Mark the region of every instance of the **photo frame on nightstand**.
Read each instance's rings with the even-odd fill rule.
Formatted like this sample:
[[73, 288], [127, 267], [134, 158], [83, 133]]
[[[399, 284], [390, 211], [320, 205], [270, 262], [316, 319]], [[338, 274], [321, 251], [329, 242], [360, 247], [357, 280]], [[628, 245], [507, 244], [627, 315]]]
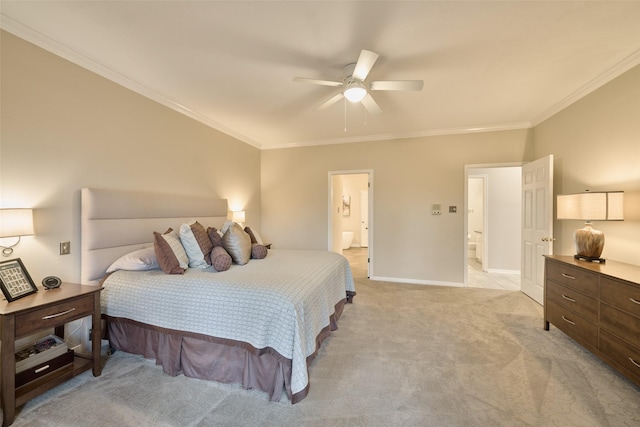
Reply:
[[37, 292], [37, 288], [25, 267], [20, 258], [10, 260], [0, 261], [0, 287], [7, 301], [11, 302], [15, 300]]

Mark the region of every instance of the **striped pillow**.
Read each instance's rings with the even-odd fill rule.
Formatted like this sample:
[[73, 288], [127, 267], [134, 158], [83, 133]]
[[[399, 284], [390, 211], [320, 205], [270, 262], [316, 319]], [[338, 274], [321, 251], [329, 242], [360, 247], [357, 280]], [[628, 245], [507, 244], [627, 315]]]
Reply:
[[171, 227], [163, 234], [154, 231], [154, 251], [160, 267], [166, 274], [183, 274], [188, 267], [189, 260], [177, 234]]
[[189, 223], [183, 223], [180, 227], [180, 240], [188, 257], [189, 263], [189, 267], [194, 268], [207, 268], [210, 264], [210, 255], [213, 245], [204, 227], [196, 221]]

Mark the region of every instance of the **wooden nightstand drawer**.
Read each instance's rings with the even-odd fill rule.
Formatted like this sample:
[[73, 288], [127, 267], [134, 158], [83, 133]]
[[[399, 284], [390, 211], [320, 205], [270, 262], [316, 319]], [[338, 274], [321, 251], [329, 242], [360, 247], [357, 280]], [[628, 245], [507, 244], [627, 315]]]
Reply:
[[571, 311], [566, 309], [552, 301], [548, 299], [546, 308], [547, 320], [571, 337], [582, 344], [597, 348], [598, 340], [598, 333], [597, 326]]
[[16, 374], [15, 379], [15, 387], [18, 388], [30, 382], [38, 379], [61, 368], [66, 367], [71, 371], [74, 358], [74, 354], [73, 350], [68, 350], [67, 352], [59, 356]]
[[609, 357], [638, 378], [640, 378], [640, 349], [621, 340], [605, 331], [600, 331], [600, 343], [599, 347], [600, 351]]
[[545, 274], [547, 279], [551, 279], [563, 285], [568, 286], [590, 297], [594, 298], [598, 298], [598, 275], [566, 264], [562, 264], [555, 262], [547, 262]]
[[21, 337], [49, 327], [53, 327], [70, 321], [79, 318], [89, 315], [93, 313], [93, 295], [91, 294], [83, 297], [67, 300], [48, 307], [38, 309], [19, 314], [15, 316], [15, 337]]
[[602, 277], [600, 287], [600, 297], [601, 301], [606, 302], [636, 316], [640, 317], [640, 286], [629, 284], [625, 282], [606, 277]]
[[557, 304], [578, 314], [590, 321], [596, 323], [598, 316], [598, 303], [596, 299], [590, 298], [578, 292], [571, 288], [561, 285], [549, 280], [546, 283], [546, 296]]
[[604, 303], [600, 303], [600, 327], [605, 329], [622, 338], [633, 345], [640, 346], [640, 318], [635, 317], [630, 315]]

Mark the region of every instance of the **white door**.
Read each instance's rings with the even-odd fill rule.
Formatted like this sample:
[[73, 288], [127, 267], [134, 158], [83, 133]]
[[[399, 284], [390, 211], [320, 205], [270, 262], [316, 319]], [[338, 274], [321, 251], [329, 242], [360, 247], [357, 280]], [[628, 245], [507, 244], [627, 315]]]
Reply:
[[553, 154], [522, 166], [522, 201], [523, 205], [522, 236], [521, 290], [537, 302], [543, 305], [544, 283], [544, 259], [543, 255], [552, 254], [553, 248]]
[[368, 194], [368, 190], [361, 190], [361, 214], [360, 235], [361, 247], [369, 247], [369, 209]]

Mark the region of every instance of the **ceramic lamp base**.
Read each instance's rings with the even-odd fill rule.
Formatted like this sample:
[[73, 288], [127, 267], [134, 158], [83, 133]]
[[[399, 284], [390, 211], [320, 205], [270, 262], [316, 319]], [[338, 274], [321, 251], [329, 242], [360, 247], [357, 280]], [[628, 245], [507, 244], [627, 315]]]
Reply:
[[576, 258], [591, 261], [605, 261], [600, 258], [604, 245], [604, 233], [601, 231], [592, 229], [591, 223], [587, 222], [584, 228], [576, 230], [574, 233], [574, 238], [576, 253]]

